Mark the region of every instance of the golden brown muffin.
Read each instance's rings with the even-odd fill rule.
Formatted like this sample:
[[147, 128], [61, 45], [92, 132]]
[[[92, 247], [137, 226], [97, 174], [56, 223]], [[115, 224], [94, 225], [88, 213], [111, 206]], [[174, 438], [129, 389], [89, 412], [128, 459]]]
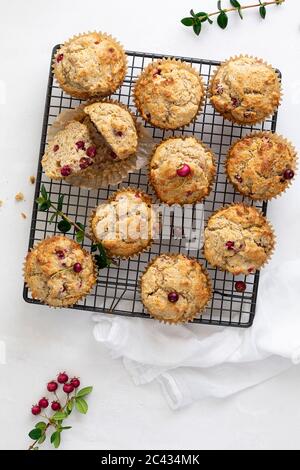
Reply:
[[141, 296], [144, 306], [152, 317], [167, 323], [181, 323], [189, 321], [196, 317], [198, 314], [202, 313], [211, 297], [211, 284], [207, 273], [200, 263], [181, 254], [162, 254], [150, 262], [141, 279]]
[[281, 92], [281, 87], [278, 75], [272, 67], [263, 62], [263, 60], [247, 56], [241, 56], [232, 58], [222, 64], [217, 70], [211, 81], [210, 86], [211, 103], [220, 114], [225, 118], [231, 121], [241, 124], [254, 124], [262, 121], [272, 114], [277, 108], [280, 102]]
[[279, 135], [268, 132], [261, 132], [249, 135], [236, 142], [230, 149], [227, 156], [226, 165], [227, 176], [236, 189], [242, 194], [254, 200], [268, 200], [282, 193], [290, 184], [295, 174], [296, 168], [296, 152], [292, 145], [285, 139]]
[[100, 204], [93, 213], [90, 220], [91, 230], [91, 234], [96, 242], [101, 242], [109, 256], [127, 258], [140, 252], [149, 247], [156, 232], [156, 218], [155, 213], [152, 207], [152, 202], [150, 197], [138, 189], [130, 188], [124, 188], [113, 194], [111, 198], [105, 203]]
[[95, 284], [97, 279], [95, 265], [92, 256], [76, 242], [64, 236], [54, 236], [42, 241], [27, 254], [24, 267], [24, 277], [34, 299], [37, 299], [50, 306], [59, 307], [71, 306], [83, 297], [87, 295]]
[[273, 230], [270, 224], [263, 215], [257, 208], [241, 204], [233, 204], [216, 211], [209, 219], [205, 230], [204, 253], [205, 257], [211, 265], [230, 272], [235, 275], [240, 274], [248, 274], [253, 273], [258, 270], [267, 262], [271, 255], [275, 244], [275, 238]]
[[128, 108], [120, 103], [113, 101], [105, 101], [101, 102], [96, 102], [85, 107], [84, 110], [103, 137], [114, 153], [116, 158], [120, 159], [124, 159], [136, 153], [138, 142], [138, 137], [135, 122]]
[[84, 33], [70, 39], [57, 50], [53, 64], [54, 75], [62, 89], [68, 94], [77, 98], [86, 99], [93, 97], [101, 97], [107, 96], [114, 92], [122, 83], [126, 75], [127, 65], [126, 56], [122, 46], [113, 38], [105, 33], [97, 32]]
[[150, 172], [149, 179], [159, 199], [168, 204], [192, 204], [201, 200], [209, 194], [215, 173], [214, 157], [212, 151], [207, 148], [202, 142], [193, 137], [178, 137], [174, 138], [170, 138], [160, 143], [156, 148], [150, 161]]
[[94, 163], [97, 150], [91, 138], [87, 126], [77, 121], [70, 121], [63, 130], [59, 131], [49, 143], [47, 147], [41, 163], [46, 174], [49, 178], [56, 179], [63, 179], [71, 175], [73, 176], [81, 173]]
[[165, 129], [175, 129], [188, 124], [193, 120], [199, 111], [204, 98], [204, 88], [202, 79], [196, 70], [186, 63], [173, 59], [161, 59], [148, 65], [137, 80], [134, 90], [135, 103], [138, 110], [144, 119], [157, 127]]

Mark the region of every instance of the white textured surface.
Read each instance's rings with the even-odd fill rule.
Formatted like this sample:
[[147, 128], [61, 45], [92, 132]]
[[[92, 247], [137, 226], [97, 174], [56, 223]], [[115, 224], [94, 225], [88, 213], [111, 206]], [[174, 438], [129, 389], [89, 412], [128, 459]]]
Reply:
[[[147, 6], [136, 0], [101, 2], [94, 0], [44, 0], [42, 8], [40, 0], [16, 1], [2, 4], [0, 36], [0, 131], [1, 153], [0, 197], [5, 203], [0, 210], [1, 224], [1, 277], [0, 340], [6, 343], [6, 365], [0, 365], [1, 386], [0, 391], [0, 448], [25, 448], [29, 440], [26, 436], [33, 422], [29, 412], [31, 404], [44, 394], [43, 384], [62, 368], [80, 375], [85, 385], [94, 384], [95, 390], [89, 399], [90, 411], [86, 417], [72, 417], [74, 428], [65, 434], [62, 448], [125, 448], [176, 448], [233, 448], [300, 448], [299, 366], [279, 377], [227, 400], [205, 400], [179, 412], [170, 411], [156, 385], [135, 387], [120, 362], [112, 360], [105, 349], [93, 341], [90, 313], [68, 310], [61, 311], [25, 304], [22, 299], [21, 265], [27, 248], [33, 192], [27, 178], [36, 171], [50, 53], [53, 45], [78, 32], [95, 29], [107, 31], [118, 37], [127, 49], [132, 49], [215, 59], [221, 59], [243, 52], [263, 57], [283, 72], [284, 99], [279, 114], [278, 131], [293, 141], [300, 148], [299, 126], [300, 82], [298, 77], [300, 48], [299, 37], [299, 23], [300, 3], [289, 0], [281, 7], [270, 7], [264, 24], [254, 11], [248, 11], [243, 23], [235, 16], [230, 17], [231, 28], [226, 32], [205, 24], [203, 33], [198, 39], [186, 28], [180, 26], [179, 21], [192, 7], [197, 8], [197, 1], [154, 0]], [[274, 259], [291, 259], [300, 252], [299, 234], [299, 178], [284, 196], [270, 204], [269, 215], [277, 231], [278, 245]], [[214, 10], [216, 1], [202, 0], [201, 9]], [[22, 190], [27, 201], [16, 204], [14, 194]], [[21, 218], [21, 211], [29, 215], [26, 221]]]

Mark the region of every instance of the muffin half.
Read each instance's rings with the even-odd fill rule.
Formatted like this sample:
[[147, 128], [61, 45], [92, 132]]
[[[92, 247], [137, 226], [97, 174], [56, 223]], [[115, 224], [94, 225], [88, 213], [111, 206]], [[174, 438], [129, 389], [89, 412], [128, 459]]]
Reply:
[[138, 142], [138, 135], [134, 119], [128, 108], [118, 102], [112, 101], [104, 101], [100, 102], [96, 102], [85, 107], [84, 110], [112, 150], [116, 159], [124, 159], [136, 153]]
[[234, 204], [220, 209], [209, 218], [205, 231], [204, 252], [205, 257], [211, 265], [230, 272], [235, 275], [240, 274], [250, 274], [261, 268], [270, 258], [274, 248], [275, 242], [275, 236], [272, 228], [270, 224], [259, 210], [254, 207], [241, 204]]
[[27, 254], [24, 266], [24, 277], [34, 299], [37, 299], [50, 306], [59, 307], [71, 306], [83, 297], [88, 294], [96, 282], [96, 269], [92, 255], [82, 248], [78, 243], [64, 236], [54, 236], [42, 241]]
[[204, 310], [211, 297], [211, 284], [207, 273], [200, 263], [181, 254], [162, 254], [150, 262], [141, 279], [141, 297], [144, 305], [151, 317], [167, 323], [181, 323], [189, 321], [194, 318]]
[[115, 257], [127, 258], [143, 251], [149, 247], [156, 233], [156, 217], [150, 196], [137, 189], [131, 188], [124, 188], [113, 194], [106, 203], [100, 204], [93, 213], [90, 220], [91, 234], [95, 242], [101, 242], [109, 256]]
[[62, 89], [68, 94], [75, 97], [83, 99], [100, 96], [107, 96], [114, 92], [122, 83], [125, 77], [127, 68], [127, 62], [125, 53], [122, 46], [113, 38], [105, 33], [97, 32], [85, 33], [75, 36], [64, 43], [56, 52], [53, 64], [54, 75]]
[[168, 204], [191, 204], [200, 201], [210, 193], [215, 173], [215, 166], [213, 153], [200, 141], [193, 137], [177, 137], [167, 139], [159, 144], [155, 149], [150, 162], [149, 179], [159, 199]]
[[144, 119], [157, 127], [165, 129], [175, 129], [181, 127], [190, 123], [198, 113], [203, 102], [204, 94], [204, 86], [201, 76], [189, 64], [173, 59], [161, 59], [148, 65], [137, 80], [134, 90], [135, 103], [138, 110]]
[[275, 70], [261, 59], [242, 55], [231, 59], [221, 64], [216, 71], [210, 83], [210, 89], [211, 103], [220, 114], [225, 118], [239, 124], [254, 124], [262, 121], [275, 112], [279, 105], [281, 94], [281, 85], [278, 75]]
[[228, 153], [226, 163], [226, 169], [228, 178], [235, 188], [242, 194], [254, 200], [267, 200], [275, 197], [287, 189], [294, 177], [296, 169], [296, 152], [292, 145], [285, 139], [279, 135], [268, 132], [260, 132], [246, 136], [233, 144]]

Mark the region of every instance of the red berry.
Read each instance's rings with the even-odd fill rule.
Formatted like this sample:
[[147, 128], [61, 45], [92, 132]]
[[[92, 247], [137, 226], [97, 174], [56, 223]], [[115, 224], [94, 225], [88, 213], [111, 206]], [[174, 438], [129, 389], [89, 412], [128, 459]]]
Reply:
[[75, 143], [75, 145], [79, 151], [79, 149], [84, 149], [85, 147], [85, 142], [83, 141], [79, 141]]
[[231, 98], [232, 105], [235, 109], [237, 107], [241, 104], [239, 99], [234, 97]]
[[75, 263], [73, 267], [74, 272], [78, 273], [82, 271], [82, 265], [79, 263]]
[[37, 415], [40, 414], [41, 410], [41, 407], [38, 405], [33, 405], [31, 409], [31, 411], [33, 415]]
[[188, 166], [190, 165], [184, 164], [181, 168], [177, 170], [177, 175], [181, 177], [185, 177], [189, 175], [191, 171], [190, 167]]
[[64, 55], [62, 53], [58, 55], [56, 59], [56, 60], [58, 63], [63, 60]]
[[241, 292], [241, 293], [245, 291], [246, 289], [246, 283], [242, 281], [236, 281], [235, 285], [235, 289], [237, 292]]
[[94, 146], [90, 146], [86, 151], [86, 155], [89, 157], [94, 158], [96, 156], [97, 148]]
[[58, 383], [62, 384], [67, 382], [69, 378], [67, 374], [64, 371], [63, 373], [59, 373], [58, 377], [57, 378]]
[[44, 397], [40, 399], [38, 403], [39, 407], [42, 408], [47, 408], [49, 404], [49, 402], [47, 398]]
[[86, 157], [82, 157], [80, 160], [79, 165], [81, 169], [85, 169], [92, 164], [92, 163], [91, 159]]
[[284, 179], [287, 180], [292, 179], [294, 176], [294, 171], [291, 169], [286, 169], [283, 174]]
[[59, 259], [63, 259], [65, 256], [64, 251], [62, 250], [56, 250], [55, 252]]
[[71, 169], [69, 165], [66, 165], [62, 167], [60, 171], [61, 171], [61, 175], [65, 177], [70, 175], [71, 171]]
[[74, 385], [70, 383], [65, 383], [63, 387], [63, 391], [68, 394], [73, 392], [74, 390]]
[[234, 242], [232, 241], [228, 241], [225, 243], [225, 247], [226, 246], [228, 250], [233, 250], [234, 248]]
[[54, 145], [53, 150], [55, 152], [57, 152], [59, 149], [59, 145], [55, 144], [57, 145]]
[[51, 409], [54, 411], [59, 411], [61, 408], [61, 406], [59, 402], [57, 401], [53, 401], [51, 405]]
[[170, 292], [168, 295], [168, 300], [173, 303], [177, 302], [179, 298], [179, 297], [178, 293], [174, 291], [175, 292]]
[[55, 392], [57, 390], [58, 386], [57, 382], [53, 381], [52, 381], [48, 383], [47, 386], [47, 390], [50, 392]]
[[70, 383], [72, 384], [74, 388], [78, 388], [80, 386], [80, 382], [78, 378], [76, 377], [75, 377], [71, 379]]

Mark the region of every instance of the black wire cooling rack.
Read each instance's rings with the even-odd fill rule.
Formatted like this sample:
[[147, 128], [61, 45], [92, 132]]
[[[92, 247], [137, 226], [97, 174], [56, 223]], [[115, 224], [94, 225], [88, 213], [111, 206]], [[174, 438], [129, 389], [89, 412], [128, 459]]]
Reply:
[[[213, 284], [213, 296], [204, 314], [192, 322], [225, 326], [246, 327], [251, 326], [254, 318], [259, 280], [259, 272], [245, 276], [235, 276], [210, 267], [202, 256], [202, 250], [187, 245], [182, 233], [185, 221], [180, 218], [180, 227], [177, 226], [176, 212], [170, 218], [170, 230], [153, 243], [150, 249], [132, 260], [120, 261], [119, 265], [106, 268], [101, 271], [95, 288], [87, 297], [71, 308], [89, 311], [111, 313], [125, 316], [149, 318], [142, 305], [139, 289], [139, 279], [151, 258], [163, 252], [180, 252], [198, 258], [207, 268]], [[232, 142], [253, 130], [270, 130], [274, 132], [276, 128], [277, 114], [259, 126], [240, 126], [225, 120], [214, 111], [207, 98], [203, 111], [191, 125], [176, 131], [163, 131], [146, 124], [156, 141], [171, 135], [194, 135], [211, 147], [217, 158], [217, 173], [215, 183], [212, 191], [203, 204], [203, 212], [205, 221], [216, 210], [225, 204], [245, 200], [241, 195], [237, 194], [226, 178], [224, 171], [224, 159], [228, 149]], [[57, 201], [60, 194], [65, 194], [64, 213], [86, 226], [90, 211], [99, 203], [106, 200], [119, 186], [111, 186], [97, 190], [88, 190], [77, 188], [66, 183], [49, 180], [42, 171], [41, 161], [47, 139], [47, 131], [53, 121], [62, 110], [77, 107], [81, 102], [66, 95], [55, 83], [50, 69], [43, 124], [35, 194], [35, 199], [39, 196], [41, 185], [44, 184], [53, 201]], [[155, 54], [128, 51], [128, 73], [122, 86], [112, 97], [126, 104], [135, 112], [132, 95], [134, 81], [144, 68], [152, 61], [166, 56]], [[40, 212], [34, 202], [30, 232], [29, 249], [39, 241], [58, 232], [55, 224], [48, 223], [52, 213]], [[185, 57], [177, 57], [195, 66], [207, 84], [219, 62]], [[121, 183], [122, 187], [130, 186], [138, 187], [152, 195], [151, 189], [148, 185], [146, 169], [128, 174], [128, 178]], [[246, 284], [246, 291], [240, 294], [234, 290], [236, 280], [243, 280]], [[26, 302], [39, 304], [39, 301], [33, 299], [25, 285], [23, 295]], [[195, 206], [187, 217], [191, 217], [194, 227], [198, 224]], [[255, 202], [255, 206], [266, 212], [267, 204]], [[90, 248], [90, 242], [86, 239], [83, 246]], [[75, 236], [75, 232], [70, 232], [69, 236]], [[53, 50], [51, 62], [57, 46]], [[254, 201], [246, 200], [249, 205]]]

